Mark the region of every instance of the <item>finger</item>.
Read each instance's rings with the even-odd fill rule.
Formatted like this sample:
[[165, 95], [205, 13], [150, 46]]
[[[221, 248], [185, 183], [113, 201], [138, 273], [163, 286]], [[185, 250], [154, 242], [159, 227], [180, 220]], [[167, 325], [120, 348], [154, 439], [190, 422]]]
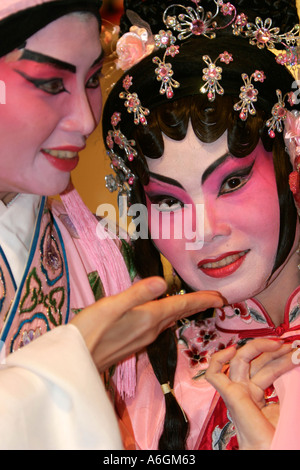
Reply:
[[151, 306], [152, 311], [159, 314], [161, 321], [161, 323], [164, 328], [184, 317], [187, 317], [196, 313], [207, 310], [209, 308], [219, 308], [223, 306], [224, 302], [223, 298], [218, 292], [212, 291], [200, 291], [177, 296], [172, 296], [161, 299], [153, 303]]
[[109, 309], [111, 314], [116, 313], [121, 314], [126, 312], [137, 306], [148, 302], [155, 299], [163, 294], [167, 290], [167, 285], [164, 279], [157, 276], [146, 278], [137, 282], [124, 291], [118, 294], [100, 299], [98, 302], [99, 307]]
[[288, 343], [289, 344], [282, 344], [282, 342], [277, 342], [278, 344], [278, 348], [272, 351], [266, 352], [261, 353], [260, 355], [251, 362], [250, 369], [250, 377], [253, 377], [255, 375], [271, 361], [274, 361], [275, 359], [280, 357], [290, 352], [292, 348], [292, 345]]
[[268, 362], [258, 373], [253, 376], [252, 382], [258, 386], [263, 390], [273, 384], [275, 380], [279, 378], [280, 376], [296, 367], [297, 365], [293, 363], [292, 359], [292, 355], [293, 351], [289, 352], [273, 360]]
[[221, 393], [226, 390], [225, 389], [231, 382], [227, 375], [222, 372], [224, 365], [232, 360], [236, 353], [235, 345], [227, 348], [212, 355], [208, 369], [206, 371], [205, 377], [208, 382], [215, 387], [218, 392]]
[[[105, 338], [107, 342], [111, 342], [113, 337], [118, 339], [119, 343], [122, 343], [122, 353], [123, 357], [138, 351], [154, 341], [157, 336], [165, 329], [171, 325], [180, 318], [200, 311], [210, 307], [223, 305], [223, 299], [217, 292], [207, 292], [203, 291], [183, 295], [167, 297], [159, 300], [150, 301], [127, 309], [127, 307], [139, 302], [146, 297], [141, 296], [129, 301], [125, 297], [122, 306], [122, 311], [120, 314], [120, 301], [124, 296], [112, 296], [117, 304], [116, 306], [112, 300], [106, 304], [106, 310], [110, 313], [109, 318], [113, 316], [107, 306], [111, 305], [115, 313], [114, 318], [107, 325]], [[98, 306], [103, 310], [103, 302]], [[92, 344], [97, 344], [96, 339]], [[103, 329], [103, 320], [101, 324]]]
[[250, 366], [251, 361], [258, 357], [258, 356], [264, 352], [276, 351], [281, 347], [281, 343], [270, 339], [265, 339], [259, 338], [251, 341], [238, 350], [236, 355], [232, 360], [230, 366], [230, 379], [234, 381], [241, 381], [248, 380], [250, 375]]

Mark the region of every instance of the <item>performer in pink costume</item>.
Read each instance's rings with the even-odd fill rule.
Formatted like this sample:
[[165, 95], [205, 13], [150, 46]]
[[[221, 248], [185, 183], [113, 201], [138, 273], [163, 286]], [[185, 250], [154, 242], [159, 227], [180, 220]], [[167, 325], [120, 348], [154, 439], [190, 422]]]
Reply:
[[[151, 302], [166, 290], [165, 280], [155, 277], [130, 285], [135, 276], [128, 243], [111, 238], [84, 205], [70, 182], [70, 172], [78, 165], [80, 151], [99, 122], [102, 104], [99, 76], [102, 68], [103, 54], [99, 36], [101, 0], [2, 0], [0, 7], [0, 78], [1, 82], [0, 127], [1, 154], [0, 159], [0, 328], [2, 345], [0, 379], [0, 449], [119, 449], [123, 447], [116, 418], [100, 375], [110, 366], [117, 365], [119, 391], [130, 395], [132, 384], [127, 381], [127, 370], [134, 370], [135, 363], [132, 353], [153, 341], [157, 334], [186, 312], [194, 313], [198, 309], [224, 304], [219, 294], [208, 293], [186, 296], [180, 306], [171, 299]], [[65, 204], [53, 200], [48, 197], [59, 193]]]
[[[125, 400], [116, 395], [116, 404], [128, 448], [151, 449], [299, 449], [300, 422], [296, 397], [300, 391], [300, 375], [295, 347], [299, 338], [300, 326], [298, 253], [299, 223], [293, 195], [298, 195], [297, 160], [293, 169], [296, 121], [291, 129], [290, 122], [297, 118], [297, 91], [291, 71], [297, 67], [298, 16], [294, 2], [284, 1], [269, 6], [269, 2], [238, 1], [233, 4], [214, 0], [173, 2], [125, 1], [116, 64], [125, 71], [111, 92], [104, 108], [103, 129], [115, 174], [107, 177], [107, 187], [128, 195], [133, 216], [136, 202], [147, 206], [151, 240], [136, 236], [134, 243], [136, 267], [141, 277], [163, 273], [160, 252], [170, 263], [186, 291], [217, 290], [228, 300], [223, 308], [200, 314], [163, 333], [144, 353], [138, 355], [136, 396]], [[133, 43], [141, 46], [132, 53]], [[188, 237], [184, 227], [190, 228]]]

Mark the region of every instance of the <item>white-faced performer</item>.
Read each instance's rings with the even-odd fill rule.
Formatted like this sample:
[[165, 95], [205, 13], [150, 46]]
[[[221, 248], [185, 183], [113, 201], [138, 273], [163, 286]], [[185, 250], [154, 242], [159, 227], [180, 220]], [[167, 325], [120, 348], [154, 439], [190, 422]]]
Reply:
[[[162, 273], [161, 253], [168, 260], [187, 291], [210, 289], [221, 292], [228, 302], [225, 307], [197, 315], [162, 333], [154, 343], [138, 356], [136, 394], [131, 398], [116, 396], [116, 406], [125, 431], [127, 448], [156, 449], [300, 449], [300, 420], [299, 416], [300, 372], [297, 351], [290, 352], [300, 339], [299, 219], [293, 196], [299, 203], [299, 91], [290, 70], [298, 68], [299, 23], [295, 1], [236, 0], [231, 3], [218, 0], [124, 0], [125, 13], [120, 23], [121, 33], [117, 44], [118, 64], [125, 72], [111, 91], [105, 105], [103, 118], [104, 134], [115, 174], [107, 178], [107, 186], [129, 196], [133, 216], [135, 203], [146, 204], [150, 237], [136, 237], [134, 244], [136, 267], [141, 277]], [[141, 216], [137, 213], [139, 233]]]
[[[78, 153], [84, 148], [87, 138], [97, 125], [101, 114], [101, 94], [99, 79], [103, 56], [99, 37], [101, 0], [0, 0], [0, 69], [1, 91], [0, 118], [0, 328], [4, 353], [0, 373], [0, 449], [121, 449], [122, 445], [115, 416], [99, 374], [153, 340], [158, 333], [183, 314], [223, 303], [221, 297], [213, 292], [183, 297], [180, 305], [171, 299], [151, 302], [164, 292], [166, 285], [163, 279], [156, 277], [142, 281], [129, 288], [133, 275], [122, 255], [128, 252], [128, 246], [111, 239], [96, 236], [96, 222], [70, 184], [70, 173], [78, 163]], [[65, 209], [61, 203], [52, 201], [48, 196], [64, 192]], [[126, 368], [116, 367], [123, 373]]]

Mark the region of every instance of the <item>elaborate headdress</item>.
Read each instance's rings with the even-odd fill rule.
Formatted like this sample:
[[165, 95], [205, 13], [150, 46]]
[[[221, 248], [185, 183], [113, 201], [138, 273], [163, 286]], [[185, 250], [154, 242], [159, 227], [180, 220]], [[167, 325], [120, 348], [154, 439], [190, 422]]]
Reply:
[[[294, 3], [284, 2], [287, 9], [287, 15], [281, 11], [278, 16], [275, 9], [275, 19], [261, 17], [265, 7], [265, 2], [247, 1], [237, 0], [238, 7], [220, 0], [186, 0], [177, 4], [171, 1], [161, 2], [150, 2], [146, 1], [140, 3], [139, 15], [148, 14], [141, 20], [137, 14], [130, 11], [125, 12], [133, 24], [133, 28], [119, 39], [119, 57], [116, 65], [121, 67], [125, 64], [133, 65], [116, 84], [106, 103], [103, 121], [103, 127], [106, 144], [115, 174], [106, 177], [106, 184], [109, 190], [129, 194], [135, 177], [130, 168], [130, 164], [137, 154], [135, 143], [132, 137], [134, 126], [147, 126], [147, 117], [152, 109], [166, 101], [170, 101], [190, 95], [206, 94], [208, 101], [213, 102], [217, 95], [230, 94], [234, 100], [234, 109], [242, 122], [256, 114], [256, 107], [263, 109], [266, 115], [265, 126], [271, 139], [275, 137], [275, 133], [282, 132], [288, 109], [298, 104], [296, 91], [297, 85], [291, 71], [296, 70], [298, 65], [299, 24], [291, 24], [297, 15]], [[130, 40], [128, 35], [136, 35], [145, 46], [134, 66], [130, 61]], [[283, 15], [287, 20], [280, 30], [278, 24], [278, 18]], [[145, 27], [145, 18], [150, 18], [152, 33], [149, 25]]]
[[4, 55], [23, 44], [29, 37], [53, 21], [66, 14], [76, 11], [91, 11], [98, 19], [100, 25], [101, 19], [99, 11], [103, 0], [1, 0], [0, 5], [0, 56]]

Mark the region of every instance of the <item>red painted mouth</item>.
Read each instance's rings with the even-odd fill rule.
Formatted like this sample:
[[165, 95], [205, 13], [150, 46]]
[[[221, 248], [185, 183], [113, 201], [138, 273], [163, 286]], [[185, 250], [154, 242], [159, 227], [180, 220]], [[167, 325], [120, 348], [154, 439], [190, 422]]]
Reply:
[[226, 277], [234, 273], [241, 266], [244, 261], [249, 250], [239, 252], [234, 252], [226, 253], [215, 259], [208, 259], [202, 260], [198, 263], [198, 267], [202, 272], [208, 276], [215, 278], [221, 278]]
[[61, 171], [70, 172], [75, 169], [78, 164], [79, 160], [78, 152], [83, 149], [76, 147], [60, 147], [62, 148], [50, 149], [44, 149], [40, 151], [46, 158], [50, 164]]

